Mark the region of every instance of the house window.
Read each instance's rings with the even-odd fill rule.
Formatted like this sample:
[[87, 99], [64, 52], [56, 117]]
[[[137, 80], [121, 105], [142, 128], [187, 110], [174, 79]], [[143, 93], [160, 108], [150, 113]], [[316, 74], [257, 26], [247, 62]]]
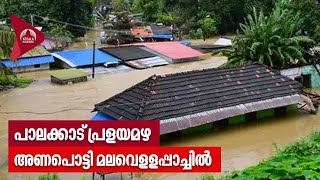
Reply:
[[40, 64], [36, 64], [35, 63], [34, 68], [40, 68]]

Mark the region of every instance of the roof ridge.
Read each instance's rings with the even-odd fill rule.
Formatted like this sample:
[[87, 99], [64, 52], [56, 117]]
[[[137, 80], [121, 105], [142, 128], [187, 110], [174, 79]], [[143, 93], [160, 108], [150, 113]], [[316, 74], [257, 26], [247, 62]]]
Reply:
[[153, 92], [152, 88], [155, 84], [155, 81], [159, 78], [155, 75], [152, 76], [148, 78], [149, 83], [148, 84], [145, 88], [146, 89], [148, 93], [146, 93], [145, 92], [144, 97], [141, 102], [139, 106], [139, 109], [138, 114], [136, 118], [137, 119], [138, 119], [143, 116], [144, 110], [144, 108], [147, 104], [148, 106], [148, 99], [154, 94], [154, 90]]
[[171, 76], [179, 75], [183, 74], [187, 74], [197, 72], [207, 71], [214, 70], [224, 70], [222, 69], [228, 70], [233, 69], [237, 69], [248, 66], [253, 65], [259, 65], [268, 69], [271, 71], [277, 71], [273, 69], [272, 68], [256, 62], [253, 63], [245, 64], [235, 67], [225, 67], [221, 66], [219, 67], [205, 68], [201, 69], [191, 70], [180, 72], [173, 73], [169, 73], [161, 75], [157, 75], [157, 77], [162, 77], [160, 78]]
[[[138, 83], [137, 83], [129, 88], [116, 94], [105, 100], [97, 104], [95, 104], [95, 108], [91, 111], [93, 112], [96, 111], [100, 111], [98, 107], [100, 104], [104, 104], [104, 103], [109, 101], [120, 96], [125, 93], [130, 91], [140, 85], [149, 81], [156, 76], [154, 75], [152, 76], [151, 76], [144, 80]], [[142, 106], [142, 104], [144, 100], [145, 99], [147, 98], [145, 96], [148, 94], [144, 93], [144, 98], [141, 99], [142, 103], [140, 103], [139, 108], [139, 110]], [[138, 115], [137, 118], [135, 119], [138, 119]], [[146, 87], [148, 87], [147, 85]]]

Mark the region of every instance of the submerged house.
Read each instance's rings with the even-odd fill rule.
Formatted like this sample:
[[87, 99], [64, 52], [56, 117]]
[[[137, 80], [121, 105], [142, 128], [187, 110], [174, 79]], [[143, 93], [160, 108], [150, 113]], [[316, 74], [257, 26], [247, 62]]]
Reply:
[[185, 131], [191, 128], [198, 128], [202, 126], [215, 127], [221, 127], [241, 121], [250, 121], [274, 115], [279, 115], [284, 114], [292, 109], [296, 109], [298, 103], [304, 102], [307, 99], [301, 95], [301, 84], [291, 79], [281, 75], [278, 71], [274, 71], [265, 66], [258, 64], [254, 64], [233, 68], [223, 68], [199, 70], [174, 74], [152, 76], [145, 80], [118, 94], [102, 102], [95, 105], [94, 111], [98, 112], [91, 120], [159, 120], [161, 125], [160, 130], [162, 135], [170, 133]]
[[54, 59], [52, 55], [42, 46], [38, 46], [36, 47], [20, 57], [17, 61], [13, 61], [9, 59], [1, 60], [4, 64], [14, 72], [16, 73], [29, 72], [34, 71], [49, 70], [50, 68], [50, 64], [54, 62]]
[[[55, 62], [57, 66], [62, 67], [67, 69], [70, 68], [80, 68], [82, 69], [89, 74], [92, 73], [93, 57], [93, 50], [91, 49], [85, 49], [81, 50], [78, 50], [64, 51], [52, 53], [52, 54], [55, 58]], [[124, 65], [120, 65], [121, 60], [101, 50], [97, 49], [96, 48], [95, 55], [95, 74], [105, 74], [121, 72], [127, 72], [133, 70], [133, 69], [129, 67]]]
[[102, 48], [101, 50], [113, 56], [118, 58], [125, 64], [131, 67], [138, 69], [143, 69], [152, 67], [165, 65], [169, 64], [169, 62], [153, 53], [143, 49], [143, 46], [122, 46], [120, 47], [106, 48]]
[[144, 41], [152, 41], [153, 35], [153, 33], [150, 26], [135, 26], [131, 28], [131, 33], [138, 42], [141, 41], [141, 42]]
[[67, 69], [57, 70], [49, 72], [51, 80], [51, 82], [62, 85], [69, 84], [70, 84], [87, 81], [87, 77], [88, 75], [85, 71], [78, 69], [73, 68], [71, 69]]
[[284, 69], [280, 71], [282, 75], [286, 76], [299, 82], [305, 87], [308, 88], [320, 88], [320, 65], [318, 64], [316, 65], [306, 65], [299, 67]]
[[153, 53], [166, 60], [171, 63], [180, 63], [198, 60], [200, 57], [204, 55], [204, 54], [198, 51], [184, 45], [178, 42], [154, 42], [152, 43], [137, 43], [132, 45], [137, 46], [144, 46], [143, 49]]
[[170, 26], [161, 25], [157, 24], [152, 24], [150, 25], [153, 35], [154, 42], [155, 41], [173, 41], [173, 37], [172, 30]]

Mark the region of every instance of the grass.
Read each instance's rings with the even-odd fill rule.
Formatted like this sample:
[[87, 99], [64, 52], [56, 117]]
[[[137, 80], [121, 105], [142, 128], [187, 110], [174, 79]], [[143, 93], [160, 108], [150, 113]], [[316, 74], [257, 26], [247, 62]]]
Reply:
[[5, 77], [0, 77], [0, 85], [7, 86], [13, 86], [23, 88], [27, 87], [31, 82], [32, 84], [33, 79], [29, 78], [26, 78], [18, 77], [10, 75], [11, 76]]
[[[313, 132], [309, 138], [301, 140], [297, 142], [287, 146], [282, 149], [276, 146], [275, 147], [277, 151], [276, 155], [266, 160], [259, 163], [258, 165], [250, 167], [241, 171], [233, 171], [228, 174], [229, 175], [222, 177], [216, 179], [221, 180], [253, 180], [257, 179], [272, 180], [303, 180], [308, 179], [313, 180], [320, 179], [320, 132]], [[200, 177], [200, 180], [214, 180], [214, 177], [210, 175], [204, 175]]]

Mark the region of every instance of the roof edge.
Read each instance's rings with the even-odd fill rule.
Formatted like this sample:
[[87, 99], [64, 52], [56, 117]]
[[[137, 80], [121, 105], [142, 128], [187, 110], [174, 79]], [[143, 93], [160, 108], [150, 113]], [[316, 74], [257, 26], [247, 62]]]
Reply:
[[[239, 105], [235, 106], [217, 109], [180, 117], [163, 120], [160, 121], [160, 135], [166, 134], [201, 125], [213, 122], [232, 117], [242, 114], [268, 109], [280, 107], [298, 103], [303, 101], [299, 94], [295, 94], [293, 95], [285, 96], [266, 100], [249, 103]], [[229, 112], [227, 113], [224, 112]]]

